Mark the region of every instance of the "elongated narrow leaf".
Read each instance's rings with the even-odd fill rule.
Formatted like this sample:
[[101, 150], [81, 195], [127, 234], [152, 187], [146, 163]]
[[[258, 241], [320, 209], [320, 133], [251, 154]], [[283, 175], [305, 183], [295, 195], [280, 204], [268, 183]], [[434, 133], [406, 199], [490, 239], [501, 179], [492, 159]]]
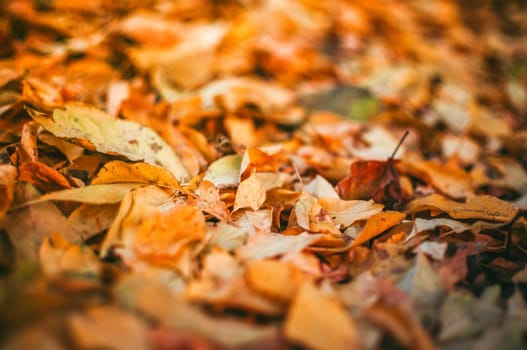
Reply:
[[33, 201], [27, 203], [27, 205], [52, 200], [59, 201], [67, 201], [94, 204], [107, 204], [118, 203], [123, 199], [124, 195], [133, 189], [144, 185], [140, 183], [121, 183], [119, 184], [110, 184], [92, 185], [83, 187], [64, 190], [48, 193]]

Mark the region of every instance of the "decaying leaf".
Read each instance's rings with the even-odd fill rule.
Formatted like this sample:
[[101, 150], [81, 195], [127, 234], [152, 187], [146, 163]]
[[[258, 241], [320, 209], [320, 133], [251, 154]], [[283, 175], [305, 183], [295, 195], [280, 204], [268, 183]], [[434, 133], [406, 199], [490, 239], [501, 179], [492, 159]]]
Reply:
[[183, 181], [188, 180], [188, 173], [177, 156], [166, 142], [159, 137], [153, 130], [131, 121], [114, 119], [97, 109], [76, 105], [68, 105], [63, 109], [55, 109], [51, 118], [35, 111], [31, 113], [33, 119], [56, 136], [66, 138], [79, 143], [88, 149], [94, 149], [100, 152], [124, 156], [133, 161], [144, 161], [149, 164], [160, 165], [169, 170], [178, 180]]
[[433, 194], [428, 196], [411, 201], [404, 210], [408, 213], [414, 213], [431, 210], [432, 214], [445, 212], [451, 217], [455, 219], [478, 219], [502, 222], [510, 222], [516, 215], [519, 210], [511, 204], [496, 197], [488, 195], [483, 195], [471, 196], [464, 202], [456, 202], [438, 194]]
[[379, 203], [384, 203], [391, 206], [400, 202], [402, 198], [402, 193], [399, 181], [399, 176], [394, 164], [395, 160], [389, 157], [388, 161], [357, 161], [351, 164], [350, 175], [338, 183], [336, 187], [337, 191], [342, 199], [348, 200], [353, 199], [359, 199], [364, 200], [372, 198]]
[[0, 277], [0, 349], [16, 349], [305, 349], [527, 349], [527, 306], [525, 289], [527, 257], [527, 117], [527, 10], [522, 1], [388, 0], [148, 1], [0, 0]]

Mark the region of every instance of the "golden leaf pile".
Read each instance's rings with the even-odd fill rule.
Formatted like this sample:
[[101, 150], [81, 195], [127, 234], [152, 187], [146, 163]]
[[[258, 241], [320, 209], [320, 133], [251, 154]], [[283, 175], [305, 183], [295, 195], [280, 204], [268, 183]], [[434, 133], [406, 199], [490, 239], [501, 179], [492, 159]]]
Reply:
[[447, 0], [414, 1], [280, 0], [215, 1], [77, 1], [0, 0], [0, 243], [0, 348], [11, 349], [463, 349], [526, 348], [527, 320], [527, 5], [517, 0], [470, 2]]

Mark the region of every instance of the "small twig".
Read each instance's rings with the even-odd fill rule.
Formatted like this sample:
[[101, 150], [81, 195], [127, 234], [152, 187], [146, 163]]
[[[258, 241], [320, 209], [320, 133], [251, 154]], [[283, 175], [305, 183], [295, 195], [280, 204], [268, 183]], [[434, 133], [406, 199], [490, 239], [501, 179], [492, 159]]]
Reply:
[[407, 130], [399, 141], [396, 147], [393, 152], [389, 158], [391, 160], [393, 160], [394, 159], [396, 154], [405, 140], [408, 135], [409, 135], [409, 131]]

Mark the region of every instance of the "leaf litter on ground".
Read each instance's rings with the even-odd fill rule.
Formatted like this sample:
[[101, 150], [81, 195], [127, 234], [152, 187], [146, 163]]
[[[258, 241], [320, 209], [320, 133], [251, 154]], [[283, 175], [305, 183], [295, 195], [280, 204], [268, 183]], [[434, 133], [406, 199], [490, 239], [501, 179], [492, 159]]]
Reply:
[[527, 331], [527, 163], [524, 156], [527, 149], [527, 6], [515, 0], [476, 4], [451, 0], [407, 1], [207, 1], [97, 2], [12, 0], [4, 3], [0, 16], [0, 192], [0, 347], [8, 349], [175, 349], [396, 349], [525, 348]]

